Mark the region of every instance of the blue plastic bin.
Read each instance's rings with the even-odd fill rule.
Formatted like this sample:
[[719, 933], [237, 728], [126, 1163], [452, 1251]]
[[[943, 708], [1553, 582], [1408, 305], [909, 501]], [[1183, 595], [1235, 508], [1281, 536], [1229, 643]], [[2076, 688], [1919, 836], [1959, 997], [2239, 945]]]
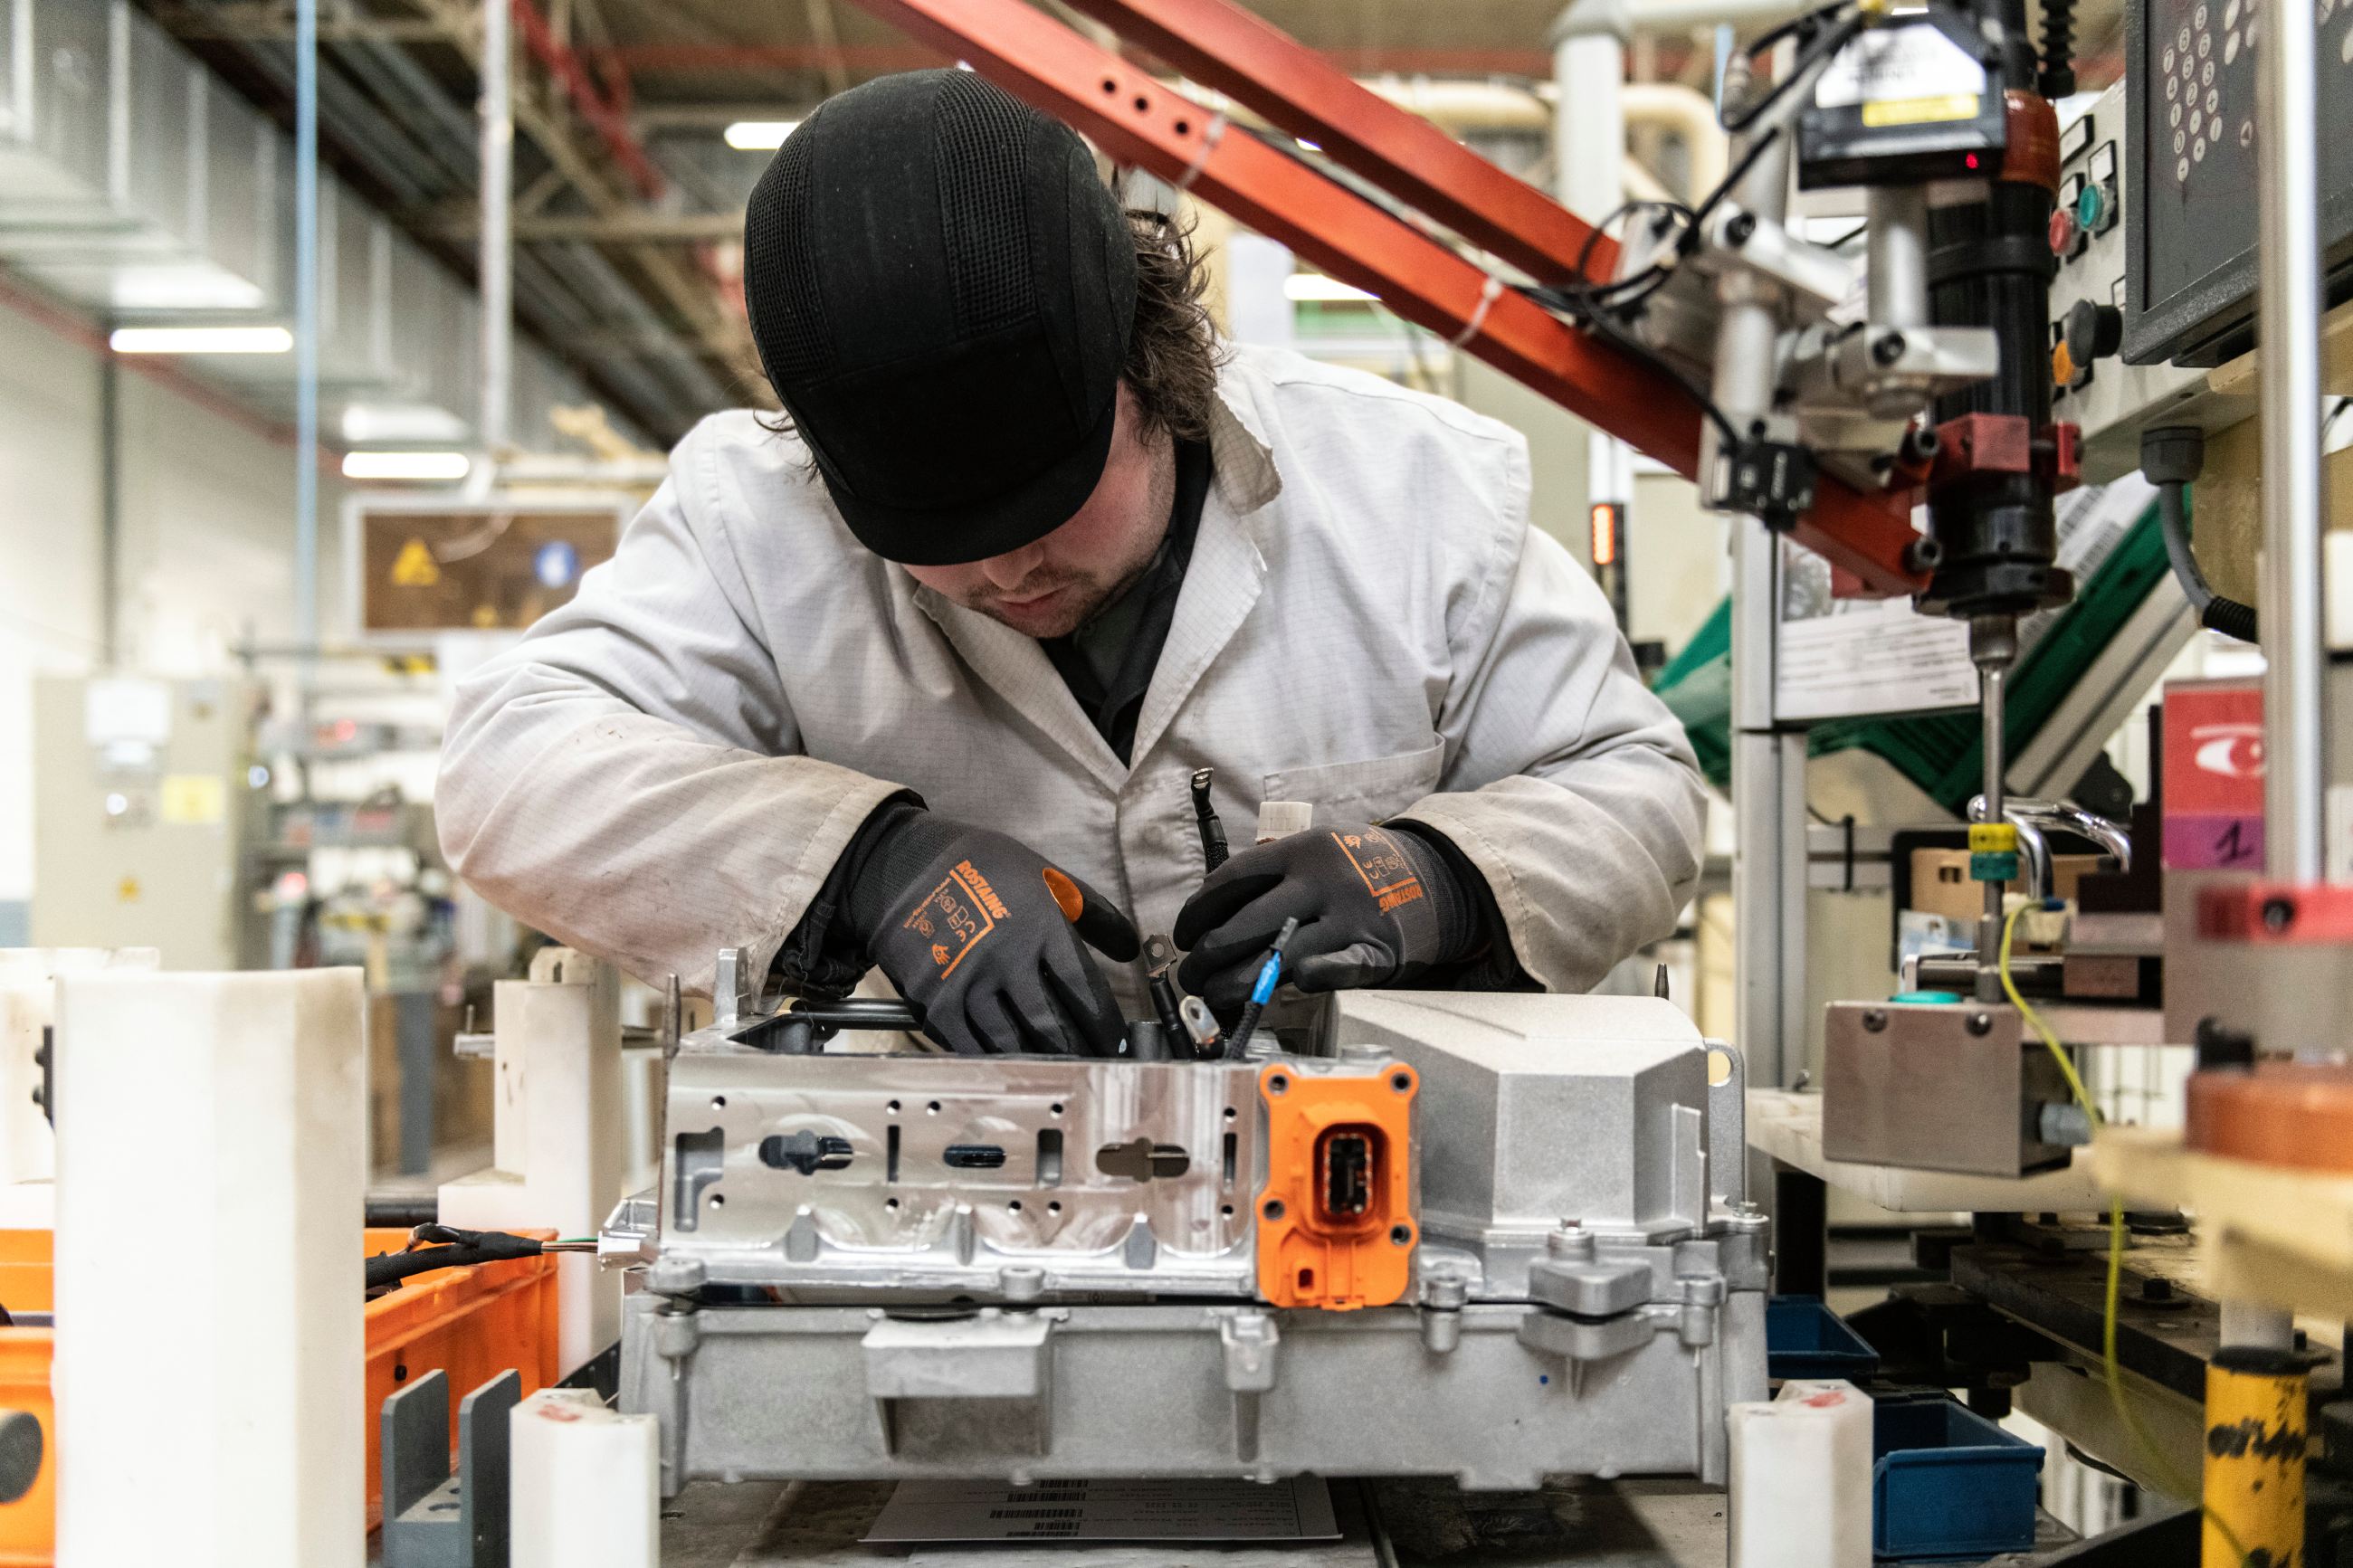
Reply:
[[1774, 1296], [1767, 1300], [1766, 1331], [1769, 1378], [1776, 1380], [1845, 1380], [1860, 1384], [1876, 1373], [1879, 1363], [1876, 1352], [1818, 1297], [1804, 1295]]
[[1943, 1395], [1881, 1397], [1874, 1405], [1873, 1549], [1877, 1556], [1902, 1559], [1989, 1555], [2029, 1550], [2034, 1543], [2042, 1450]]

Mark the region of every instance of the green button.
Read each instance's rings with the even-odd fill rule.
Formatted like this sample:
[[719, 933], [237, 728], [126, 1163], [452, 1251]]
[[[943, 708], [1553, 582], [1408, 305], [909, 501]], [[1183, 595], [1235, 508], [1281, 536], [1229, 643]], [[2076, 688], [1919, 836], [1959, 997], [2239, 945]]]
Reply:
[[2079, 195], [2076, 205], [2077, 220], [2082, 229], [2089, 233], [2096, 233], [2105, 226], [2108, 219], [2109, 199], [2105, 185], [2088, 183]]
[[1970, 857], [1970, 878], [1979, 882], [2008, 882], [2016, 879], [2019, 869], [2019, 856], [2014, 852], [1994, 852], [1990, 853], [1973, 853]]

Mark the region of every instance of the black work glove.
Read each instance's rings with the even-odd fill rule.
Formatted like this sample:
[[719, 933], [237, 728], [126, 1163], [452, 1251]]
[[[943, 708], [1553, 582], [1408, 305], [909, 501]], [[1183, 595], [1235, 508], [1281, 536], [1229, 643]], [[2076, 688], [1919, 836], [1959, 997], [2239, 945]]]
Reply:
[[1129, 919], [1107, 900], [1005, 834], [939, 818], [912, 805], [896, 805], [871, 837], [849, 884], [843, 917], [872, 958], [907, 999], [923, 1009], [926, 1035], [959, 1054], [1018, 1053], [1116, 1055], [1127, 1031], [1120, 1007], [1082, 940], [1120, 963], [1136, 958], [1140, 940]]
[[1178, 972], [1183, 988], [1201, 995], [1222, 1019], [1238, 1015], [1283, 922], [1295, 916], [1301, 926], [1287, 948], [1282, 978], [1307, 993], [1406, 983], [1434, 967], [1465, 958], [1479, 932], [1475, 904], [1457, 875], [1436, 848], [1410, 832], [1355, 822], [1314, 827], [1233, 855], [1183, 907], [1174, 929], [1174, 942], [1188, 952]]

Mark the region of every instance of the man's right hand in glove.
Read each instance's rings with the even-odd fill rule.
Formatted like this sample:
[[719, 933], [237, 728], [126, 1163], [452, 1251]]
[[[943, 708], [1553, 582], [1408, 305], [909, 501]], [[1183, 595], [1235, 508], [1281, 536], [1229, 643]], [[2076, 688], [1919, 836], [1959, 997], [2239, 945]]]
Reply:
[[860, 837], [863, 856], [849, 886], [844, 921], [902, 994], [923, 1011], [925, 1034], [960, 1055], [1012, 1052], [1104, 1056], [1116, 1055], [1126, 1031], [1121, 1009], [1083, 942], [1123, 963], [1137, 956], [1140, 938], [1127, 917], [1107, 900], [1008, 835], [934, 816], [917, 805], [889, 805]]

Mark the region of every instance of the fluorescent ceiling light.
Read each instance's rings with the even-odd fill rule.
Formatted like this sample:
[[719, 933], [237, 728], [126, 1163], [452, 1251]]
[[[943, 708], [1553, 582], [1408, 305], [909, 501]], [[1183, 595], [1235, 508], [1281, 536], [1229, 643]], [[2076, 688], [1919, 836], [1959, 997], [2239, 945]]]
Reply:
[[205, 327], [126, 327], [114, 330], [109, 342], [114, 353], [130, 354], [156, 353], [237, 354], [284, 353], [294, 346], [291, 332], [280, 326], [212, 326]]
[[464, 421], [442, 408], [423, 405], [377, 404], [356, 403], [344, 407], [339, 423], [343, 442], [355, 446], [385, 443], [452, 444], [464, 441], [470, 433]]
[[112, 269], [110, 294], [112, 306], [122, 311], [170, 311], [219, 310], [258, 310], [267, 302], [261, 289], [221, 267], [201, 262], [129, 265]]
[[353, 451], [346, 454], [341, 466], [344, 478], [366, 480], [457, 480], [464, 478], [471, 468], [469, 457], [460, 451]]
[[1377, 296], [1323, 274], [1295, 272], [1285, 279], [1284, 292], [1287, 299], [1296, 302], [1377, 302]]
[[726, 143], [733, 149], [771, 151], [781, 147], [784, 142], [798, 126], [799, 121], [742, 121], [728, 124], [723, 133]]

